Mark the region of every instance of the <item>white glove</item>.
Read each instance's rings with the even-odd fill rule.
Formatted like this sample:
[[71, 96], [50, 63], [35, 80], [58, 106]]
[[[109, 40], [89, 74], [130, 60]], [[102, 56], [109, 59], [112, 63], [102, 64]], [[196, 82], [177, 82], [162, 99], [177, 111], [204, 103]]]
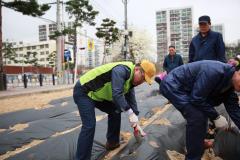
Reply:
[[221, 115], [215, 120], [214, 121], [216, 128], [220, 128], [225, 129], [228, 127], [228, 123], [226, 119], [226, 118]]
[[138, 118], [138, 116], [133, 112], [131, 108], [127, 111], [125, 112], [127, 112], [129, 117], [129, 121], [132, 127], [135, 127], [139, 121]]

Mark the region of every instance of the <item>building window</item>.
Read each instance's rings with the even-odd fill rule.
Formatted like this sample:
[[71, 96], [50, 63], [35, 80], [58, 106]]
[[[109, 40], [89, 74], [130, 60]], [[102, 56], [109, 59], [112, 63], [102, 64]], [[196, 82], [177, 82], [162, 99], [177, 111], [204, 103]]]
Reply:
[[45, 48], [49, 48], [49, 45], [47, 44], [45, 44]]
[[40, 49], [43, 49], [44, 47], [44, 45], [40, 45]]
[[50, 35], [54, 34], [54, 33], [57, 29], [57, 28], [56, 24], [49, 24], [49, 31]]
[[47, 39], [46, 35], [40, 35], [39, 38], [40, 41], [46, 41]]
[[46, 54], [49, 54], [49, 51], [46, 51]]
[[40, 55], [44, 55], [44, 52], [40, 52]]
[[32, 47], [27, 47], [27, 50], [30, 50], [31, 48]]
[[40, 24], [39, 29], [46, 29], [46, 25], [41, 25]]
[[40, 61], [45, 61], [45, 59], [43, 58], [41, 58]]
[[36, 46], [32, 46], [32, 49], [36, 49]]

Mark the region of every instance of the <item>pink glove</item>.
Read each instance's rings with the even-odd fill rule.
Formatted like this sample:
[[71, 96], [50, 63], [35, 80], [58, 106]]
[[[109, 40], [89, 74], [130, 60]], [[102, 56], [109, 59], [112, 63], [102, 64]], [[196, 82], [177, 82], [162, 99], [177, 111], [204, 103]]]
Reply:
[[160, 73], [158, 76], [162, 81], [164, 78], [167, 74], [166, 70], [165, 72]]

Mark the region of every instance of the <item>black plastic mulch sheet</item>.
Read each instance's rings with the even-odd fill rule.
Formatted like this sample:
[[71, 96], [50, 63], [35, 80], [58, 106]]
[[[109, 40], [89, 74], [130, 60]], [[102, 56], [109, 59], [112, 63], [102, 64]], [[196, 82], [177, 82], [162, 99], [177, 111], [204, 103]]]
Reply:
[[218, 130], [215, 137], [214, 145], [213, 149], [215, 154], [216, 155], [224, 159], [225, 160], [239, 160], [240, 156], [240, 134], [238, 129], [234, 127], [233, 128], [226, 130]]
[[[78, 129], [69, 133], [62, 135], [58, 137], [49, 139], [45, 141], [41, 144], [37, 146], [31, 148], [8, 159], [14, 160], [23, 159], [27, 160], [34, 159], [47, 159], [70, 160], [74, 159], [76, 148], [77, 141], [80, 130]], [[97, 160], [103, 158], [104, 156], [107, 152], [104, 147], [104, 146], [106, 142], [107, 122], [107, 116], [106, 118], [102, 120], [97, 122], [96, 128], [93, 148], [92, 153], [92, 160]], [[133, 130], [129, 125], [128, 119], [126, 115], [122, 114], [122, 120], [121, 131], [126, 132], [133, 132]], [[145, 107], [142, 111], [144, 116], [144, 110], [146, 115], [151, 115], [150, 111], [153, 107]], [[103, 112], [98, 113], [100, 111], [96, 110], [96, 111], [98, 115]], [[163, 100], [158, 98], [159, 102]], [[148, 110], [149, 114], [146, 114]]]
[[214, 145], [213, 149], [216, 156], [218, 156], [225, 160], [239, 160], [240, 158], [240, 131], [234, 123], [230, 118], [223, 104], [218, 107], [215, 107], [218, 112], [219, 113], [224, 116], [225, 116], [227, 120], [230, 125], [230, 128], [227, 130], [220, 130], [222, 129], [217, 130], [215, 134]]
[[165, 125], [154, 124], [155, 121], [144, 130], [147, 134], [147, 136], [143, 139], [141, 143], [137, 143], [135, 139], [133, 137], [130, 141], [127, 147], [120, 153], [116, 156], [112, 158], [115, 160], [120, 160], [118, 159], [125, 160], [168, 160], [166, 153], [167, 150], [173, 150], [177, 151], [181, 153], [184, 153], [185, 140], [185, 124], [186, 124], [184, 119], [178, 111], [172, 106], [165, 113], [160, 116], [157, 120], [163, 119], [167, 119], [170, 123], [170, 125], [167, 124]]
[[[4, 114], [0, 114], [0, 128], [3, 129], [7, 129], [11, 126], [21, 123], [25, 123], [42, 119], [47, 118], [55, 117], [61, 115], [75, 111], [78, 108], [71, 102], [73, 101], [72, 98], [63, 99], [69, 101], [65, 101], [64, 102], [68, 102], [68, 105], [66, 106], [61, 106], [61, 105], [54, 102], [54, 106], [49, 108], [39, 110], [33, 109], [29, 109], [13, 112]], [[56, 100], [54, 101], [62, 102], [64, 101], [63, 100]]]
[[[56, 160], [73, 160], [75, 156], [77, 145], [78, 136], [80, 132], [80, 128], [78, 128], [68, 133], [61, 135], [57, 137], [51, 138], [45, 141], [40, 144], [20, 153], [8, 158], [10, 160], [17, 160], [21, 159], [28, 160]], [[107, 118], [104, 119], [97, 122], [97, 123], [94, 142], [92, 152], [92, 159], [94, 160], [101, 159], [105, 155], [107, 151], [106, 151], [104, 146], [106, 141], [105, 134], [106, 136], [107, 122]], [[97, 110], [98, 115], [100, 114]]]
[[[42, 143], [38, 145], [20, 153], [15, 155], [8, 159], [64, 159], [62, 160], [69, 159], [73, 159], [76, 148], [77, 139], [78, 139], [79, 130], [75, 130], [71, 132], [58, 137], [47, 139]], [[152, 108], [163, 105], [167, 101], [163, 97], [159, 95], [153, 94], [151, 90], [143, 93], [143, 91], [137, 92], [142, 94], [142, 97], [139, 96], [137, 99], [139, 107], [140, 113], [140, 117], [144, 117], [149, 118], [153, 115]], [[107, 120], [107, 118], [97, 122], [94, 141], [94, 145], [92, 153], [92, 159], [99, 159], [105, 155], [106, 151], [104, 147], [103, 147], [106, 142]], [[133, 129], [130, 127], [127, 116], [124, 114], [122, 114], [121, 131], [133, 132]], [[96, 110], [96, 115], [106, 114], [96, 109]], [[56, 127], [62, 125], [54, 122], [53, 123]], [[52, 129], [50, 125], [50, 128], [47, 127], [48, 131]], [[41, 132], [45, 133], [46, 131], [41, 130], [43, 131], [38, 132]], [[60, 117], [54, 117], [55, 119]], [[38, 131], [37, 127], [35, 131]], [[142, 88], [146, 87], [143, 85]], [[41, 136], [37, 138], [42, 138]], [[76, 123], [80, 124], [79, 122]], [[49, 122], [44, 122], [47, 123]]]
[[2, 133], [0, 137], [0, 154], [3, 154], [14, 149], [30, 142], [35, 139], [40, 139], [38, 140], [46, 139], [57, 132], [61, 132], [71, 128], [75, 127], [80, 124], [81, 124], [80, 118], [76, 112], [72, 112], [72, 113], [63, 114], [63, 115], [51, 118], [48, 118], [35, 121], [28, 123], [28, 127], [21, 131], [11, 131], [10, 129]]
[[[148, 135], [138, 144], [133, 137], [130, 141], [128, 145], [124, 150], [111, 159], [116, 160], [167, 160], [169, 159], [166, 153], [167, 150], [172, 150], [176, 151], [180, 153], [184, 153], [185, 141], [185, 127], [186, 123], [184, 119], [180, 113], [172, 105], [167, 111], [158, 118], [155, 122], [160, 119], [167, 119], [171, 125], [158, 125], [154, 123], [150, 125], [144, 130]], [[213, 148], [216, 155], [226, 160], [239, 160], [240, 154], [240, 145], [239, 147], [240, 139], [240, 134], [239, 129], [237, 129], [234, 123], [230, 120], [231, 125], [234, 129], [226, 130], [219, 130], [216, 134], [214, 146]], [[215, 108], [218, 112], [226, 117], [229, 117], [223, 105], [221, 105]]]
[[[22, 159], [27, 160], [72, 160], [74, 159], [77, 147], [77, 139], [80, 131], [81, 130], [77, 129], [69, 133], [62, 135], [58, 137], [52, 138], [45, 142], [29, 149], [12, 157], [8, 158], [8, 160], [18, 160]], [[99, 142], [94, 142], [92, 153], [93, 160], [94, 159], [99, 159], [105, 155], [106, 151], [103, 145], [98, 143]]]

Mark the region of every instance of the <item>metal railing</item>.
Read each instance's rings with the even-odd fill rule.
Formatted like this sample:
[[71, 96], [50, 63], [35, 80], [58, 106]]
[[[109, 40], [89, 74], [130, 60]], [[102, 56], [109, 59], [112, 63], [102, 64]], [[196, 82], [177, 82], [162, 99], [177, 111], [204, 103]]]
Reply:
[[[24, 79], [22, 74], [7, 74], [7, 88], [24, 88]], [[39, 87], [40, 85], [40, 74], [32, 74], [24, 73], [26, 74], [27, 84], [27, 88], [30, 87]], [[42, 86], [49, 86], [54, 85], [53, 80], [53, 75], [51, 74], [42, 74]], [[64, 84], [73, 84], [72, 79], [72, 75], [66, 75], [62, 77], [63, 79]], [[58, 85], [58, 81], [59, 83], [57, 76], [54, 76], [55, 80], [55, 85]]]

